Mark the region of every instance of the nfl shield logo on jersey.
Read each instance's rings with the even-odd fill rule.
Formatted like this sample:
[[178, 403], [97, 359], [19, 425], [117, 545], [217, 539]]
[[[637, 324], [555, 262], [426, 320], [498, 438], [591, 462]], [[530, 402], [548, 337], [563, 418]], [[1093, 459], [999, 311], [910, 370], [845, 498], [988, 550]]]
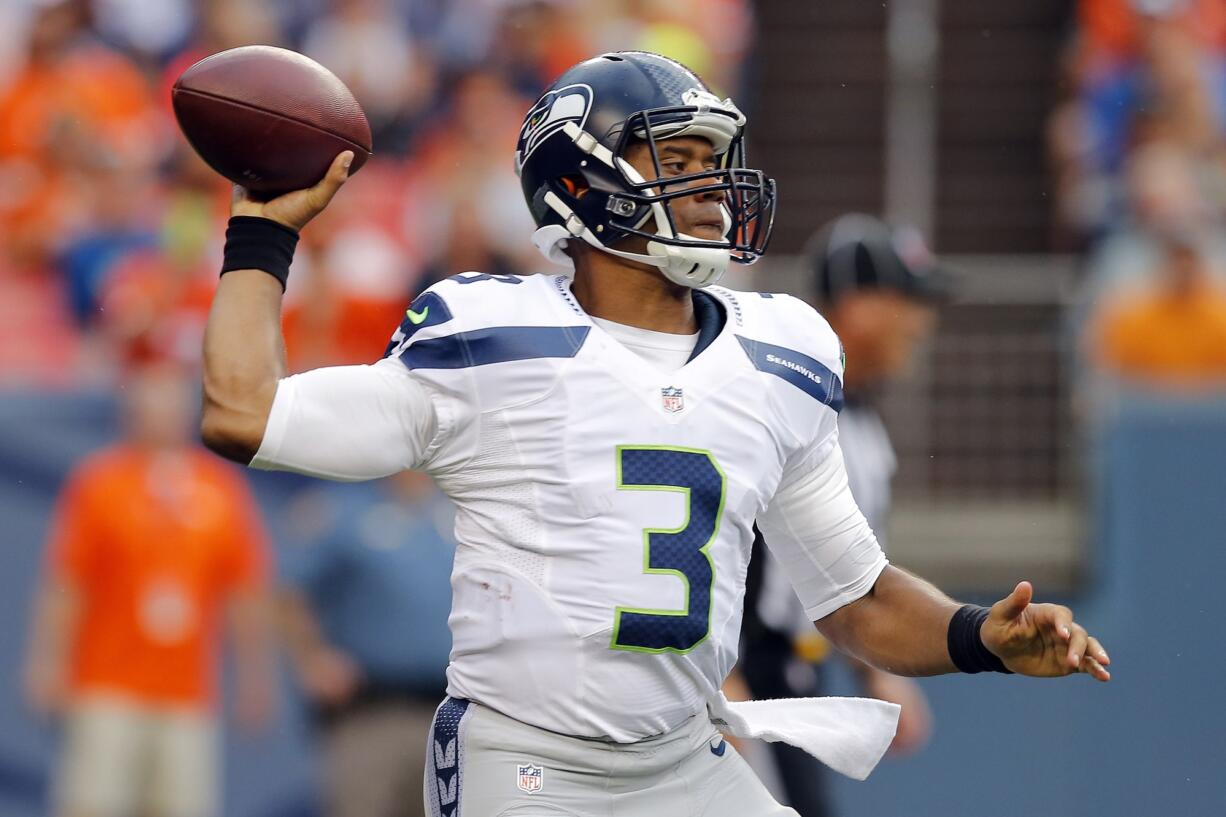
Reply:
[[672, 413], [676, 413], [684, 410], [684, 397], [682, 388], [670, 387], [665, 387], [661, 389], [662, 397], [662, 404], [665, 411]]
[[542, 791], [543, 781], [543, 772], [542, 767], [531, 764], [521, 764], [517, 766], [517, 786], [522, 791], [531, 794]]

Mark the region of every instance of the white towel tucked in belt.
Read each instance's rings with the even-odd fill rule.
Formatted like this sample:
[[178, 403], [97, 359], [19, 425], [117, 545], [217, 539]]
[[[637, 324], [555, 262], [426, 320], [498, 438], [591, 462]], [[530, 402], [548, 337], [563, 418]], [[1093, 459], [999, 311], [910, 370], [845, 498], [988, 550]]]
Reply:
[[738, 738], [758, 738], [772, 742], [780, 741], [802, 749], [835, 770], [858, 780], [865, 779], [881, 759], [894, 737], [901, 709], [899, 705], [875, 699], [841, 697], [795, 698], [731, 703], [721, 693], [707, 704], [713, 723]]

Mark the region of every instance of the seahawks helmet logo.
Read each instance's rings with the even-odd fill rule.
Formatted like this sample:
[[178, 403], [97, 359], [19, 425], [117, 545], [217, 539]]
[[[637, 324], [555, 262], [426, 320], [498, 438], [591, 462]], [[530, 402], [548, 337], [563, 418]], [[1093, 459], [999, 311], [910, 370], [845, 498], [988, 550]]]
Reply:
[[587, 84], [573, 84], [547, 92], [529, 112], [521, 129], [517, 150], [517, 162], [521, 166], [543, 141], [560, 130], [569, 122], [575, 122], [581, 130], [584, 126], [592, 104], [592, 90]]

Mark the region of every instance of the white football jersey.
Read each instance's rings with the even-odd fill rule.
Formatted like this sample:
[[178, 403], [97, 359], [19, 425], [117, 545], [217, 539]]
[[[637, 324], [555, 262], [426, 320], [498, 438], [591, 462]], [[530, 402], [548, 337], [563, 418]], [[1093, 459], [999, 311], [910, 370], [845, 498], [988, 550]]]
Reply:
[[[574, 300], [566, 276], [514, 277], [467, 273], [442, 281], [415, 300], [387, 352], [428, 388], [437, 416], [434, 432], [415, 466], [430, 472], [457, 507], [449, 695], [473, 699], [522, 721], [561, 733], [629, 741], [668, 731], [702, 709], [736, 661], [746, 571], [756, 518], [769, 518], [772, 498], [786, 481], [798, 481], [837, 451], [836, 413], [841, 399], [841, 350], [835, 335], [813, 309], [793, 297], [708, 288], [727, 313], [722, 332], [678, 372], [659, 372], [600, 329]], [[819, 618], [867, 591], [885, 563], [869, 532], [846, 554], [793, 556], [813, 574], [807, 594], [809, 615]], [[786, 520], [774, 520], [773, 529], [786, 539]]]

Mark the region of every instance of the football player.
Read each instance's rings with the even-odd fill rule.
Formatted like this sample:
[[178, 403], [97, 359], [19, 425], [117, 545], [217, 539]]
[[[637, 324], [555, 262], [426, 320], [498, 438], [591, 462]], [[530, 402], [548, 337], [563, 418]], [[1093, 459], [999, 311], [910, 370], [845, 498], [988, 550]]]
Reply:
[[284, 376], [278, 310], [297, 234], [343, 184], [351, 154], [341, 153], [320, 185], [260, 204], [236, 190], [223, 270], [205, 337], [203, 436], [212, 449], [255, 467], [359, 481], [411, 468], [428, 471], [457, 507], [449, 692], [434, 718], [425, 794], [434, 815], [794, 815], [776, 803], [716, 730], [712, 717], [738, 734], [765, 734], [799, 743], [850, 774], [865, 775], [892, 737], [897, 708], [881, 718], [883, 703], [793, 706], [786, 714], [731, 706], [717, 692], [735, 661], [745, 572], [756, 520], [819, 630], [839, 647], [873, 665], [907, 676], [991, 670], [1049, 677], [1081, 672], [1106, 681], [1108, 656], [1065, 607], [1033, 603], [1027, 582], [989, 609], [957, 604], [923, 581], [889, 565], [849, 492], [836, 429], [843, 367], [838, 339], [812, 308], [790, 296], [735, 292], [716, 285], [729, 262], [752, 263], [766, 250], [775, 204], [774, 182], [744, 163], [745, 116], [684, 66], [655, 54], [628, 52], [601, 55], [567, 70], [526, 115], [515, 158], [543, 254], [574, 265], [573, 275], [494, 276], [471, 270], [436, 284], [413, 301], [380, 362]]

